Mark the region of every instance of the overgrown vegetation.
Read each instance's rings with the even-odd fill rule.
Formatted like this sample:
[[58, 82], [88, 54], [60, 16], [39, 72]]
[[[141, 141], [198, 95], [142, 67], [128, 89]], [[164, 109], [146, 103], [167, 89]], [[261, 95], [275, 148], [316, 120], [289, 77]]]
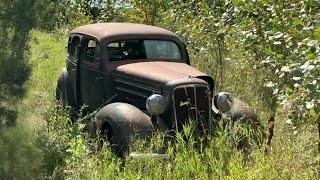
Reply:
[[[84, 0], [68, 1], [34, 0], [22, 1], [0, 1], [0, 39], [2, 43], [0, 49], [0, 179], [31, 178], [107, 179], [111, 178], [142, 179], [146, 178], [159, 179], [199, 178], [204, 179], [222, 178], [239, 179], [276, 179], [280, 178], [319, 179], [320, 156], [318, 151], [319, 133], [317, 126], [320, 120], [320, 91], [319, 87], [320, 57], [320, 4], [317, 0], [291, 1], [276, 1], [272, 0], [254, 1], [227, 0], [223, 1], [173, 1], [165, 0], [157, 1], [123, 0]], [[264, 152], [264, 148], [260, 149], [254, 146], [249, 155], [238, 150], [233, 143], [238, 137], [232, 137], [222, 126], [217, 132], [217, 137], [210, 137], [207, 145], [196, 149], [193, 144], [198, 140], [193, 137], [189, 127], [185, 126], [186, 141], [178, 134], [177, 144], [171, 144], [165, 151], [170, 155], [169, 159], [155, 161], [150, 159], [140, 160], [120, 159], [113, 155], [107, 145], [98, 152], [97, 143], [88, 139], [82, 123], [71, 125], [64, 112], [57, 112], [54, 108], [54, 89], [59, 72], [64, 65], [66, 56], [65, 49], [68, 30], [80, 25], [96, 22], [109, 22], [112, 21], [125, 21], [150, 24], [160, 26], [176, 32], [187, 43], [193, 66], [215, 77], [219, 84], [219, 90], [231, 91], [255, 107], [265, 125], [270, 116], [276, 116], [275, 137], [267, 156]], [[150, 144], [141, 142], [132, 147], [132, 151], [149, 152], [163, 152], [161, 134], [154, 137]]]

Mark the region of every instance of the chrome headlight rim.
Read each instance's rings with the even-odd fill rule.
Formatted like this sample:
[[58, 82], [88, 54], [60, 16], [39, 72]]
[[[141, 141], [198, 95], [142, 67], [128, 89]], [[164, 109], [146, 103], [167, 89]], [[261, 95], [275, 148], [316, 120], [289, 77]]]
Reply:
[[159, 115], [163, 114], [166, 110], [168, 106], [168, 100], [165, 96], [158, 94], [152, 94], [154, 95], [149, 96], [146, 101], [146, 108], [149, 114], [152, 115]]
[[218, 112], [223, 113], [230, 111], [233, 108], [234, 104], [234, 99], [231, 93], [225, 92], [220, 92], [214, 97], [213, 102], [213, 104]]

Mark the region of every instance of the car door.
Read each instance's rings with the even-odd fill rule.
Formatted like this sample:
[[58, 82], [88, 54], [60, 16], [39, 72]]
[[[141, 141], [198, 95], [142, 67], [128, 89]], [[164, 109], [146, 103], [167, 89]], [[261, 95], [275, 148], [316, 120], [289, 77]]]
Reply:
[[78, 103], [77, 100], [79, 95], [78, 90], [78, 63], [81, 38], [81, 36], [76, 34], [72, 34], [69, 36], [68, 45], [68, 57], [67, 61], [69, 61], [65, 64], [67, 64], [67, 70], [69, 73], [70, 74], [73, 93], [76, 101], [76, 103]]
[[80, 92], [81, 96], [80, 100], [80, 104], [84, 110], [88, 110], [90, 111], [94, 110], [103, 104], [104, 100], [104, 96], [103, 81], [102, 74], [100, 70], [100, 66], [101, 54], [100, 49], [101, 49], [99, 41], [92, 37], [88, 36], [83, 36], [81, 41], [81, 45], [79, 57], [79, 74]]

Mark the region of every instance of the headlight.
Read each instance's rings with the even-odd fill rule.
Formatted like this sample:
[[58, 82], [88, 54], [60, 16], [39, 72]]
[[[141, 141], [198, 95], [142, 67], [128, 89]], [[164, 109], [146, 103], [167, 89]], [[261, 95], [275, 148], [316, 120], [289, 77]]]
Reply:
[[148, 112], [152, 115], [159, 115], [163, 113], [166, 110], [167, 106], [167, 99], [161, 95], [157, 94], [154, 94], [147, 98], [146, 103], [146, 108]]
[[231, 94], [226, 92], [221, 92], [217, 94], [214, 98], [214, 104], [218, 110], [222, 112], [223, 113], [227, 112], [227, 111], [231, 110], [234, 104], [234, 100]]

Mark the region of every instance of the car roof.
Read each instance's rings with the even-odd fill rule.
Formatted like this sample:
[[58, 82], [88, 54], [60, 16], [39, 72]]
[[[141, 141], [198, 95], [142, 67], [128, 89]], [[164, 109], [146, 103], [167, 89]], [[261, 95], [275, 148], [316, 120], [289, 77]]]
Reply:
[[71, 31], [71, 34], [83, 34], [92, 36], [96, 38], [100, 41], [109, 41], [118, 39], [137, 38], [144, 38], [148, 39], [158, 38], [163, 39], [161, 38], [175, 39], [179, 39], [177, 35], [174, 33], [168, 30], [159, 27], [141, 24], [125, 23], [96, 23], [98, 24], [94, 24], [86, 25], [78, 27]]

